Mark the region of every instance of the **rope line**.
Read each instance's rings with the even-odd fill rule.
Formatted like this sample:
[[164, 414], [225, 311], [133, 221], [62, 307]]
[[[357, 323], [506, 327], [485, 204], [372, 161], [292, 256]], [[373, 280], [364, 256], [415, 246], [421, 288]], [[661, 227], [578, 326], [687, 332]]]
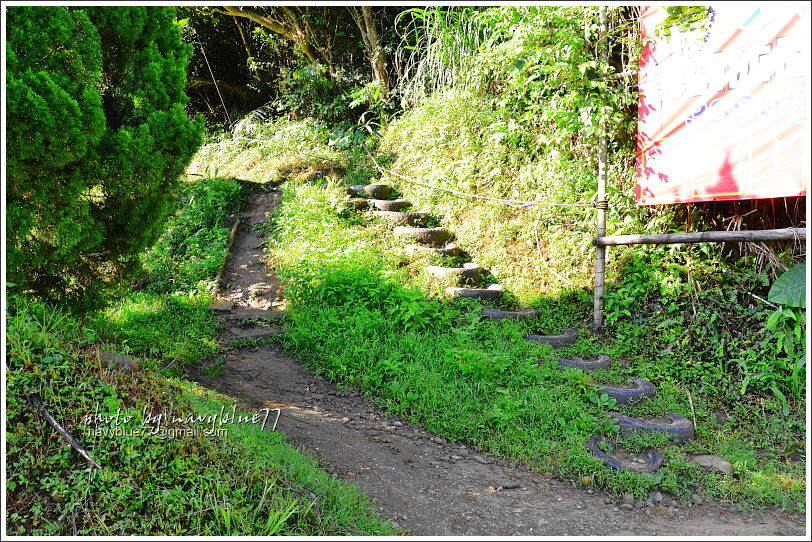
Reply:
[[405, 176], [382, 167], [375, 159], [363, 142], [362, 146], [377, 168], [383, 174], [400, 178], [411, 183], [465, 197], [475, 198], [504, 203], [509, 206], [519, 208], [532, 205], [547, 206], [576, 207], [595, 207], [595, 203], [555, 203], [531, 201], [513, 200], [509, 199], [488, 197], [454, 190], [422, 182], [410, 177]]

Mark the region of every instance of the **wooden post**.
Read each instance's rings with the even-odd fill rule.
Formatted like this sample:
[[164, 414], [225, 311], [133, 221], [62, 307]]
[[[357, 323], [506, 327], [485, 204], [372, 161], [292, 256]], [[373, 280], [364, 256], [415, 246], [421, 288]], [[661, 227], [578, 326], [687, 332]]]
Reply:
[[[604, 237], [606, 232], [606, 216], [607, 204], [605, 197], [607, 170], [607, 144], [605, 127], [602, 122], [600, 129], [598, 156], [598, 169], [597, 216], [596, 220], [597, 238]], [[603, 297], [605, 281], [606, 246], [596, 246], [596, 269], [595, 274], [593, 326], [594, 333], [599, 333], [603, 326]], [[601, 35], [600, 56], [602, 64], [606, 65], [608, 61], [608, 44], [606, 7], [600, 6], [600, 27], [599, 31]]]

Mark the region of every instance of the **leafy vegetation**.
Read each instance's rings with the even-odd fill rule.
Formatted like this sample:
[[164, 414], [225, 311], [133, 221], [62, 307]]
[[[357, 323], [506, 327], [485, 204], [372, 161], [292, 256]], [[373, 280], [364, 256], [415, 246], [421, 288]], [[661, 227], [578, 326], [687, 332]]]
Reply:
[[8, 10], [8, 160], [9, 201], [8, 278], [22, 289], [81, 310], [101, 305], [104, 293], [126, 281], [137, 268], [138, 255], [158, 238], [174, 197], [178, 177], [201, 142], [202, 120], [190, 121], [185, 112], [185, 67], [192, 50], [182, 43], [173, 8], [155, 7], [82, 8], [16, 6]]
[[[145, 533], [171, 535], [279, 535], [394, 534], [391, 526], [375, 517], [364, 495], [319, 471], [313, 459], [305, 458], [284, 442], [283, 436], [251, 423], [224, 423], [221, 432], [206, 419], [223, 411], [231, 412], [233, 401], [181, 380], [164, 378], [152, 370], [133, 372], [110, 369], [99, 361], [98, 352], [116, 346], [101, 342], [99, 333], [59, 310], [13, 298], [9, 307], [7, 393], [7, 504], [8, 532], [20, 535], [129, 535]], [[40, 413], [25, 397], [34, 391], [74, 437], [86, 447], [104, 470], [95, 470], [49, 430]], [[202, 423], [172, 422], [172, 417], [203, 416]], [[164, 412], [171, 413], [159, 426], [154, 420]], [[248, 419], [253, 413], [238, 413]]]
[[[608, 138], [608, 230], [615, 234], [797, 225], [805, 221], [800, 199], [767, 203], [730, 202], [641, 208], [633, 200], [636, 125], [637, 7], [603, 7], [509, 5], [493, 7], [342, 7], [180, 8], [184, 20], [174, 21], [174, 7], [15, 7], [8, 9], [9, 279], [7, 366], [8, 532], [37, 535], [276, 535], [395, 534], [356, 490], [329, 479], [272, 433], [249, 424], [229, 424], [224, 434], [134, 435], [149, 413], [163, 409], [200, 414], [230, 407], [231, 401], [179, 379], [180, 367], [222, 355], [209, 305], [216, 275], [226, 258], [229, 227], [251, 184], [283, 186], [282, 204], [267, 224], [271, 261], [284, 283], [289, 308], [284, 345], [323, 376], [364, 389], [386, 409], [443, 436], [556, 473], [583, 485], [642, 496], [655, 489], [804, 511], [806, 364], [804, 249], [798, 244], [635, 246], [610, 250], [603, 335], [590, 333], [597, 141]], [[387, 224], [349, 208], [346, 185], [396, 181], [395, 192], [453, 232], [464, 253], [452, 258], [405, 252]], [[527, 322], [482, 320], [482, 302], [444, 298], [444, 284], [424, 272], [426, 264], [457, 265], [470, 261], [483, 265], [486, 280], [507, 287], [499, 308], [536, 307], [540, 316]], [[673, 411], [692, 419], [699, 438], [679, 446], [653, 434], [621, 439], [608, 409], [646, 418]], [[667, 464], [654, 475], [611, 471], [588, 453], [584, 443], [599, 433], [610, 447], [635, 452], [651, 446], [663, 450]], [[28, 398], [34, 392], [105, 468], [97, 472], [53, 434]], [[597, 385], [628, 382], [635, 375], [657, 385], [657, 397], [638, 405], [616, 405]], [[563, 325], [579, 330], [578, 344], [561, 350], [521, 340], [526, 333], [558, 333]], [[616, 360], [611, 369], [588, 373], [560, 366], [555, 358], [600, 354]], [[670, 8], [667, 25], [707, 30], [707, 8]], [[735, 476], [704, 472], [687, 454], [717, 454], [731, 461]], [[85, 415], [129, 416], [120, 438], [97, 433]], [[141, 372], [113, 370], [97, 354], [107, 350], [139, 357]], [[189, 109], [205, 113], [211, 129], [200, 152], [202, 121], [186, 117], [187, 89], [195, 98]]]
[[[156, 246], [142, 255], [146, 268], [142, 289], [126, 290], [118, 303], [81, 321], [59, 309], [15, 295], [10, 298], [7, 354], [8, 530], [17, 535], [128, 535], [140, 533], [175, 535], [283, 535], [395, 534], [391, 526], [376, 517], [366, 497], [318, 469], [316, 461], [304, 457], [284, 442], [282, 435], [251, 423], [209, 423], [209, 416], [231, 411], [233, 400], [172, 376], [181, 366], [218, 355], [220, 348], [214, 337], [218, 327], [210, 312], [212, 279], [225, 260], [229, 214], [238, 209], [246, 191], [236, 180], [203, 179], [186, 184], [167, 228]], [[26, 397], [33, 392], [104, 469], [96, 471], [52, 432], [39, 411]], [[108, 367], [99, 353], [112, 351], [137, 356], [142, 370], [134, 372]], [[202, 416], [205, 421], [191, 424], [171, 417]], [[155, 422], [165, 412], [170, 419]], [[245, 419], [254, 414], [237, 411]]]
[[[426, 257], [407, 255], [387, 229], [345, 210], [343, 186], [329, 181], [315, 185], [287, 184], [281, 206], [268, 225], [273, 236], [272, 263], [285, 281], [289, 315], [285, 345], [327, 377], [365, 389], [393, 413], [422, 424], [448, 438], [466, 442], [491, 452], [522, 460], [578, 481], [586, 475], [590, 483], [617, 492], [632, 492], [641, 497], [656, 488], [687, 496], [694, 490], [720, 498], [798, 509], [803, 508], [803, 464], [788, 461], [804, 435], [804, 423], [797, 409], [784, 413], [778, 401], [748, 401], [724, 382], [731, 377], [725, 369], [701, 361], [705, 345], [692, 351], [685, 342], [653, 341], [652, 325], [645, 322], [614, 328], [611, 338], [601, 340], [590, 335], [585, 317], [592, 298], [575, 289], [532, 301], [541, 313], [537, 322], [487, 321], [478, 316], [481, 303], [463, 300], [443, 301], [436, 296], [442, 289], [422, 272]], [[652, 445], [664, 450], [668, 463], [659, 473], [640, 475], [610, 471], [588, 453], [584, 443], [595, 434], [617, 435], [617, 427], [607, 414], [609, 402], [597, 393], [597, 383], [622, 383], [632, 376], [648, 378], [658, 386], [658, 397], [640, 406], [614, 407], [633, 416], [655, 416], [674, 411], [697, 421], [698, 440], [681, 447], [664, 441], [661, 436], [640, 436], [622, 443], [627, 450], [638, 450]], [[555, 358], [603, 353], [625, 362], [595, 375], [560, 367]], [[522, 341], [523, 334], [535, 332], [557, 333], [561, 325], [574, 325], [582, 334], [576, 346], [553, 352], [548, 346]], [[737, 474], [735, 479], [705, 472], [686, 458], [688, 453], [721, 455], [731, 459]], [[649, 358], [650, 348], [665, 350], [668, 344], [677, 353]], [[771, 376], [787, 377], [787, 368], [771, 367]], [[708, 309], [697, 318], [695, 325], [707, 327]], [[681, 333], [690, 334], [692, 323], [682, 322]], [[717, 414], [721, 405], [727, 418], [719, 422]], [[756, 388], [766, 382], [751, 380], [751, 391]], [[731, 390], [729, 403], [719, 390]], [[629, 338], [631, 328], [643, 330]]]

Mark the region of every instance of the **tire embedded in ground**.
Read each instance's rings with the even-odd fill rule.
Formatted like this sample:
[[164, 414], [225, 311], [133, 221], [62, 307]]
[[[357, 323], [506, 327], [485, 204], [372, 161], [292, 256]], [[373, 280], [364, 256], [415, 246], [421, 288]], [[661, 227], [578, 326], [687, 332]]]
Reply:
[[656, 395], [656, 387], [650, 382], [642, 378], [632, 377], [633, 384], [629, 385], [604, 385], [599, 388], [599, 393], [605, 393], [610, 397], [615, 399], [618, 404], [625, 404], [637, 401], [646, 398], [654, 398]]
[[429, 212], [412, 212], [390, 211], [381, 211], [377, 210], [372, 212], [374, 215], [385, 219], [398, 225], [407, 226], [424, 226], [430, 216]]
[[394, 235], [398, 237], [404, 237], [409, 238], [419, 243], [435, 247], [439, 247], [451, 237], [451, 232], [447, 229], [442, 227], [428, 228], [424, 228], [401, 226], [397, 226], [393, 231]]
[[382, 211], [401, 211], [411, 205], [406, 199], [395, 199], [391, 200], [381, 199], [368, 199], [369, 203], [376, 209]]
[[611, 367], [612, 362], [610, 357], [601, 353], [596, 359], [584, 359], [578, 356], [575, 356], [571, 359], [567, 359], [559, 358], [558, 361], [561, 366], [570, 367], [587, 370], [607, 369], [607, 368]]
[[353, 197], [355, 198], [351, 198], [347, 201], [347, 205], [351, 208], [358, 210], [367, 210], [369, 207], [369, 200], [365, 198]]
[[524, 320], [528, 318], [536, 317], [538, 314], [538, 310], [534, 308], [525, 308], [518, 311], [505, 311], [488, 308], [483, 308], [481, 312], [482, 316], [486, 318], [498, 320], [503, 319], [507, 319]]
[[578, 338], [578, 334], [576, 330], [565, 327], [562, 329], [563, 333], [559, 335], [537, 335], [533, 334], [524, 336], [525, 340], [549, 344], [550, 346], [557, 347], [569, 346], [574, 345]]
[[668, 434], [680, 442], [685, 442], [694, 438], [695, 434], [694, 428], [690, 420], [678, 414], [670, 412], [666, 413], [668, 421], [657, 419], [649, 419], [633, 418], [618, 412], [611, 412], [608, 414], [620, 424], [621, 435], [626, 436], [631, 433], [647, 431], [653, 431]]
[[414, 251], [430, 251], [434, 252], [438, 254], [450, 256], [459, 256], [459, 248], [455, 243], [450, 243], [443, 247], [438, 248], [416, 245], [411, 244], [406, 246], [407, 249]]
[[472, 263], [464, 263], [461, 268], [451, 268], [436, 266], [428, 266], [425, 268], [428, 273], [435, 277], [442, 279], [459, 278], [460, 281], [466, 283], [473, 283], [479, 280], [481, 273], [481, 268], [478, 264]]
[[445, 291], [450, 297], [461, 297], [495, 301], [500, 298], [504, 290], [504, 286], [497, 284], [490, 284], [485, 288], [473, 288], [447, 287]]
[[594, 437], [586, 443], [588, 450], [596, 457], [602, 460], [608, 466], [616, 470], [621, 470], [638, 473], [655, 472], [660, 469], [664, 458], [662, 453], [656, 450], [648, 450], [646, 453], [646, 461], [643, 463], [636, 463], [616, 457], [611, 456], [598, 447], [605, 440], [600, 437]]
[[367, 185], [351, 185], [348, 189], [348, 193], [354, 196], [378, 199], [385, 199], [391, 194], [391, 188], [389, 185], [375, 184], [369, 184]]

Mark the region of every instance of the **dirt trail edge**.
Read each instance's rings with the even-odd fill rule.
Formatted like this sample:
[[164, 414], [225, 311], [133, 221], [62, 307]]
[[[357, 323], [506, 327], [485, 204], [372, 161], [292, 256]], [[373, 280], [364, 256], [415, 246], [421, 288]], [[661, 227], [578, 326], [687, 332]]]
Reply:
[[[277, 346], [268, 344], [239, 349], [227, 347], [226, 361], [217, 377], [206, 376], [199, 366], [188, 375], [210, 388], [238, 399], [242, 406], [249, 409], [266, 407], [282, 409], [277, 430], [285, 433], [289, 442], [317, 456], [334, 476], [354, 482], [376, 501], [380, 514], [414, 535], [524, 535], [547, 536], [571, 535], [754, 536], [804, 536], [805, 516], [774, 512], [744, 513], [727, 503], [657, 506], [642, 502], [614, 502], [603, 492], [579, 489], [548, 474], [535, 473], [522, 465], [486, 455], [462, 444], [451, 443], [415, 425], [388, 416], [358, 391], [340, 389], [334, 384], [307, 371], [298, 360], [286, 354]], [[245, 211], [237, 215], [241, 220], [222, 279], [218, 306], [225, 324], [220, 338], [224, 345], [240, 337], [259, 337], [282, 330], [253, 323], [263, 316], [272, 319], [279, 287], [264, 265], [263, 235], [253, 229], [279, 201], [279, 192], [271, 190], [252, 195]]]

